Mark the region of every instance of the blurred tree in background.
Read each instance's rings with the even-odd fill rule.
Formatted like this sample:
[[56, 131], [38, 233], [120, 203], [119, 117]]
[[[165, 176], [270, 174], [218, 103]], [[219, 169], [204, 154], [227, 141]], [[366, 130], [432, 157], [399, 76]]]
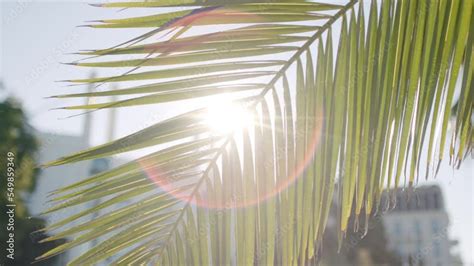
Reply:
[[[38, 170], [35, 166], [35, 153], [39, 146], [34, 135], [33, 128], [28, 125], [26, 117], [19, 103], [12, 98], [8, 98], [0, 103], [0, 163], [1, 180], [0, 205], [1, 210], [0, 219], [0, 241], [2, 244], [2, 256], [0, 260], [0, 265], [30, 265], [36, 257], [58, 244], [58, 242], [39, 244], [38, 240], [45, 238], [44, 234], [34, 232], [45, 226], [45, 221], [41, 219], [29, 217], [30, 215], [26, 205], [30, 193], [34, 191], [35, 187], [35, 180]], [[7, 152], [14, 152], [15, 174], [14, 200], [15, 208], [15, 218], [14, 223], [15, 245], [14, 260], [10, 260], [4, 255], [9, 231], [6, 230], [8, 220], [8, 216], [7, 212], [9, 207], [5, 206], [12, 203], [7, 200]], [[36, 265], [53, 265], [56, 258], [51, 260], [37, 262]]]

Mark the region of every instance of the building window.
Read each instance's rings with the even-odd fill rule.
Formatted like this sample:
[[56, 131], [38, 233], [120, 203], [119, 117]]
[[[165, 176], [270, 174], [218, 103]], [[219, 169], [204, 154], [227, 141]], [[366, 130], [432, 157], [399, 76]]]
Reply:
[[430, 202], [429, 198], [429, 194], [426, 194], [423, 196], [424, 200], [424, 210], [429, 210], [430, 205], [429, 200]]
[[434, 193], [434, 209], [440, 209], [439, 198], [439, 197], [438, 193]]
[[407, 209], [410, 210], [417, 210], [417, 202], [418, 200], [416, 195], [413, 196], [409, 199], [407, 199]]
[[435, 240], [434, 245], [434, 256], [438, 258], [440, 258], [441, 254], [441, 250], [439, 240]]
[[405, 206], [406, 204], [406, 203], [401, 196], [402, 195], [397, 194], [396, 199], [396, 203], [398, 211], [399, 210], [406, 210]]
[[428, 202], [427, 209], [430, 210], [434, 209], [434, 198], [432, 194], [431, 193], [427, 193], [426, 195]]
[[421, 230], [421, 226], [419, 221], [417, 220], [415, 220], [415, 226], [414, 224], [415, 229], [415, 233], [417, 240], [417, 242], [420, 242], [421, 240], [421, 235], [422, 237]]
[[403, 258], [405, 257], [405, 254], [404, 249], [402, 244], [398, 244], [397, 248], [396, 249], [399, 256]]
[[433, 234], [437, 234], [439, 231], [439, 225], [437, 220], [432, 220], [432, 232]]
[[394, 228], [395, 234], [399, 237], [401, 236], [402, 232], [401, 224], [398, 222], [396, 222]]

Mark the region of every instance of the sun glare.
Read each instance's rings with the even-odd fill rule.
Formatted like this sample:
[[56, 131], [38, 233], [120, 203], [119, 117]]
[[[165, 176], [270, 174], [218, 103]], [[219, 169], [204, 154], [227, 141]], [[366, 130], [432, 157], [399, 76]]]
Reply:
[[242, 105], [232, 102], [229, 100], [216, 99], [218, 100], [213, 101], [209, 107], [207, 115], [205, 119], [207, 124], [211, 129], [217, 133], [221, 134], [225, 134], [242, 129], [248, 127], [252, 124], [253, 117]]

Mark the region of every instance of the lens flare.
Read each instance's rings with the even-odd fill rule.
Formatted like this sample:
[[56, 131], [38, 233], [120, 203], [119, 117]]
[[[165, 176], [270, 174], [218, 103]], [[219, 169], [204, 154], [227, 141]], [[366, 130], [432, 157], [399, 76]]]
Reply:
[[[146, 174], [158, 187], [166, 192], [170, 195], [184, 202], [196, 205], [196, 206], [211, 209], [243, 208], [262, 203], [274, 197], [292, 185], [299, 177], [303, 176], [307, 167], [313, 165], [313, 159], [316, 152], [320, 140], [324, 125], [322, 118], [322, 112], [318, 112], [314, 122], [314, 129], [309, 138], [303, 158], [297, 163], [293, 169], [289, 169], [285, 174], [287, 178], [283, 178], [266, 188], [264, 193], [260, 192], [255, 188], [256, 193], [251, 197], [247, 196], [242, 198], [240, 195], [229, 194], [218, 200], [203, 194], [198, 197], [190, 197], [193, 190], [193, 186], [184, 186], [187, 190], [178, 189], [178, 182], [173, 177], [172, 171], [165, 170], [155, 165], [153, 161], [142, 160], [138, 162]], [[227, 121], [223, 121], [220, 116], [216, 115], [216, 117], [210, 118], [211, 125], [218, 125], [217, 130], [234, 130], [237, 124], [242, 125], [237, 121], [247, 121], [247, 119], [234, 119], [232, 124], [227, 127]], [[230, 109], [237, 114], [242, 114], [241, 110], [237, 109], [226, 104], [225, 110]], [[201, 174], [196, 174], [193, 182], [199, 182], [203, 172], [196, 171]], [[205, 186], [205, 181], [201, 184], [201, 188]], [[263, 167], [255, 164], [254, 168]], [[211, 114], [219, 109], [208, 112]], [[234, 178], [227, 176], [223, 176], [223, 178]], [[234, 188], [228, 190], [235, 192]], [[302, 136], [296, 134], [297, 138]], [[196, 170], [200, 168], [196, 166]]]
[[225, 134], [247, 128], [251, 125], [254, 119], [252, 115], [242, 106], [238, 104], [227, 101], [222, 101], [218, 102], [214, 102], [208, 109], [207, 115], [205, 119], [206, 124], [214, 131], [219, 134]]
[[[140, 166], [149, 178], [161, 189], [173, 197], [185, 202], [204, 208], [215, 209], [242, 208], [262, 203], [274, 197], [289, 187], [300, 177], [304, 175], [306, 168], [312, 164], [324, 125], [323, 120], [318, 118], [323, 117], [322, 107], [315, 112], [315, 119], [312, 132], [308, 132], [304, 154], [290, 169], [286, 169], [284, 173], [278, 173], [284, 177], [274, 177], [274, 182], [260, 192], [256, 187], [253, 196], [225, 195], [215, 198], [204, 193], [207, 181], [213, 178], [204, 179], [202, 172], [209, 166], [204, 164], [197, 165], [193, 162], [188, 163], [195, 165], [195, 172], [201, 172], [191, 177], [183, 178], [181, 174], [177, 177], [190, 181], [185, 190], [178, 188], [183, 187], [183, 182], [174, 178], [173, 169], [164, 169], [163, 165], [157, 166], [157, 163], [150, 160], [139, 160]], [[251, 129], [260, 122], [242, 106], [223, 97], [215, 98], [209, 102], [207, 114], [203, 117], [203, 121], [211, 130], [212, 135], [223, 136], [241, 131], [246, 128]], [[194, 12], [164, 25], [163, 29], [172, 29], [179, 31], [189, 25], [207, 25], [223, 18], [230, 20], [236, 23], [249, 23], [264, 22], [264, 17], [240, 10], [234, 10], [224, 7], [209, 8]], [[201, 45], [216, 40], [221, 40], [228, 37], [229, 33], [236, 34], [248, 34], [250, 38], [255, 35], [257, 31], [249, 30], [235, 30], [234, 32], [228, 31], [216, 32], [195, 37], [189, 42], [166, 44], [154, 44], [144, 47], [151, 52], [161, 52], [165, 53], [187, 51], [189, 45]], [[217, 175], [227, 179], [225, 183], [235, 177], [224, 175]], [[288, 147], [280, 152], [285, 154], [295, 147]], [[224, 187], [223, 190], [235, 192], [235, 188]], [[301, 132], [295, 132], [295, 138], [301, 138]], [[244, 29], [258, 28], [251, 24]], [[255, 171], [264, 165], [254, 165]], [[189, 184], [194, 182], [199, 184], [199, 188]], [[251, 180], [257, 184], [258, 180]], [[243, 180], [249, 177], [243, 176]], [[267, 127], [272, 125], [262, 125]]]

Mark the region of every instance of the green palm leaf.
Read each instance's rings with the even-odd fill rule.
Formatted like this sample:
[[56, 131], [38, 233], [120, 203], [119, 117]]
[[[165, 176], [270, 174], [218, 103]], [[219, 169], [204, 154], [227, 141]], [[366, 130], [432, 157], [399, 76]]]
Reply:
[[[317, 255], [328, 218], [336, 182], [341, 206], [339, 210], [341, 239], [353, 207], [357, 216], [368, 216], [379, 207], [382, 191], [394, 184], [414, 184], [418, 178], [423, 146], [428, 146], [426, 174], [432, 173], [444, 156], [445, 143], [451, 133], [450, 162], [457, 167], [472, 151], [473, 66], [474, 8], [471, 0], [404, 1], [386, 0], [379, 5], [373, 0], [369, 5], [353, 0], [342, 6], [302, 1], [189, 1], [109, 2], [98, 6], [114, 8], [157, 7], [184, 7], [180, 10], [142, 17], [97, 21], [89, 26], [97, 28], [151, 27], [155, 29], [121, 45], [107, 49], [84, 51], [80, 53], [91, 57], [71, 64], [83, 67], [133, 67], [122, 75], [68, 81], [83, 84], [140, 81], [142, 85], [119, 90], [59, 95], [58, 98], [145, 94], [120, 101], [69, 107], [65, 109], [98, 109], [162, 103], [226, 94], [254, 116], [252, 127], [227, 133], [216, 133], [204, 123], [207, 108], [200, 108], [163, 121], [129, 136], [51, 162], [46, 166], [51, 166], [98, 158], [147, 147], [157, 147], [156, 152], [52, 193], [56, 205], [48, 213], [99, 199], [101, 203], [47, 227], [58, 233], [44, 241], [70, 236], [72, 240], [44, 254], [40, 260], [97, 238], [100, 243], [72, 261], [71, 265], [93, 264], [111, 257], [117, 264], [156, 263], [167, 265], [203, 265], [304, 264]], [[448, 131], [454, 95], [460, 95], [454, 115], [452, 132]], [[69, 224], [98, 211], [97, 218], [74, 226]], [[211, 31], [184, 36], [196, 28], [210, 26]], [[133, 202], [119, 209], [106, 209], [127, 200]], [[160, 37], [159, 42], [145, 43], [150, 37]], [[94, 61], [102, 56], [116, 60]], [[133, 59], [124, 59], [123, 55], [134, 55]]]

